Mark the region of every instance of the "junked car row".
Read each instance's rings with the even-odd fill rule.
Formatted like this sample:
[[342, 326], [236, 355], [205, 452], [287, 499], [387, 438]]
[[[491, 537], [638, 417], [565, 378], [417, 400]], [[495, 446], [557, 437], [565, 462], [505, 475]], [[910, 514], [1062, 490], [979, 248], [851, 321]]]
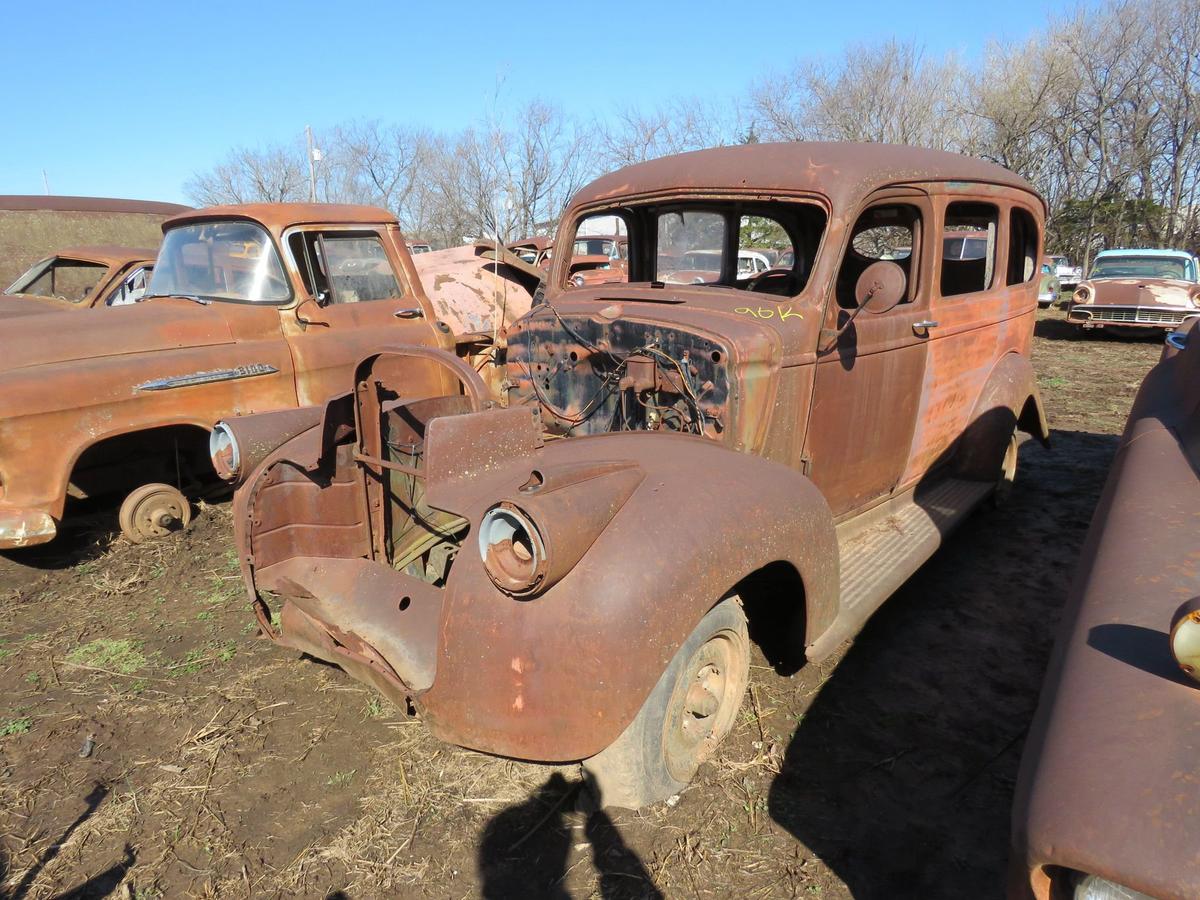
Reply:
[[[996, 165], [954, 154], [889, 145], [793, 143], [714, 148], [631, 166], [584, 186], [568, 204], [554, 238], [437, 252], [406, 241], [390, 213], [366, 207], [259, 205], [194, 210], [171, 219], [140, 304], [93, 302], [86, 328], [57, 330], [64, 312], [51, 306], [8, 321], [0, 384], [0, 547], [24, 546], [53, 539], [73, 497], [122, 493], [121, 530], [137, 541], [186, 525], [190, 501], [221, 481], [234, 485], [234, 541], [248, 600], [263, 637], [338, 665], [418, 716], [440, 740], [490, 754], [544, 763], [578, 763], [601, 804], [638, 808], [682, 791], [735, 725], [750, 676], [750, 633], [775, 635], [775, 651], [819, 662], [852, 637], [967, 516], [1011, 490], [1021, 433], [1046, 443], [1051, 437], [1029, 356], [1035, 316], [1047, 290], [1043, 201], [1027, 181]], [[1158, 890], [1175, 882], [1147, 880], [1082, 831], [1065, 856], [1034, 779], [1028, 830], [1015, 832], [1013, 894], [1055, 898], [1093, 875]], [[1158, 453], [1196, 483], [1194, 371], [1200, 340], [1180, 332], [1126, 432], [1134, 456]], [[1162, 761], [1185, 767], [1184, 724], [1200, 695], [1175, 679]], [[1200, 663], [1200, 614], [1186, 604], [1168, 626], [1182, 666]], [[1098, 309], [1106, 262], [1102, 254], [1076, 303]], [[1170, 510], [1172, 528], [1195, 528], [1195, 506]], [[1171, 597], [1188, 592], [1197, 562], [1175, 562], [1185, 574]], [[120, 269], [87, 295], [109, 296]], [[1178, 786], [1179, 817], [1197, 798]], [[1192, 878], [1197, 859], [1175, 863]]]

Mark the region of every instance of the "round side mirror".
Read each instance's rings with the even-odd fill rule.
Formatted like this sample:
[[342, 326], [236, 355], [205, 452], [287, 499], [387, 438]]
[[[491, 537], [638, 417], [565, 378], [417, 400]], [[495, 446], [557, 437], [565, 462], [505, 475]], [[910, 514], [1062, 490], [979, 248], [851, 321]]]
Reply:
[[899, 304], [905, 296], [907, 284], [905, 272], [898, 264], [892, 261], [881, 260], [873, 263], [864, 270], [857, 281], [855, 288], [856, 302], [860, 310], [875, 314], [886, 313]]
[[1171, 621], [1170, 640], [1171, 650], [1182, 671], [1195, 681], [1200, 681], [1200, 596], [1183, 604], [1176, 612]]

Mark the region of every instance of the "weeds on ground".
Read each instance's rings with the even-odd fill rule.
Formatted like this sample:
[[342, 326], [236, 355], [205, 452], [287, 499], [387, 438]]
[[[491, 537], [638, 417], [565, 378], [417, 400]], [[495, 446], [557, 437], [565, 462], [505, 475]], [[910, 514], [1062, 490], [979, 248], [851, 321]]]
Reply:
[[18, 718], [0, 724], [0, 737], [5, 737], [27, 733], [31, 729], [32, 723], [32, 719], [28, 718]]
[[142, 642], [128, 639], [99, 638], [74, 648], [66, 657], [68, 663], [80, 666], [113, 671], [119, 674], [129, 675], [145, 667], [148, 662], [146, 656], [141, 652]]

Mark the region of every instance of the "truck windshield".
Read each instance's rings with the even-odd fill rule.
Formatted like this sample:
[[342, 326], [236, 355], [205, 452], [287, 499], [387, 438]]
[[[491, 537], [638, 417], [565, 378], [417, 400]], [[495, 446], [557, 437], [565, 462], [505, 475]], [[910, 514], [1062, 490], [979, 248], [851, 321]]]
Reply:
[[1169, 278], [1185, 280], [1187, 276], [1186, 261], [1180, 258], [1138, 256], [1131, 255], [1103, 258], [1096, 261], [1091, 274], [1091, 278], [1111, 278], [1134, 277]]
[[164, 296], [194, 297], [206, 300], [259, 303], [278, 303], [290, 300], [292, 293], [274, 245], [265, 230], [253, 223], [242, 221], [217, 221], [176, 227], [167, 231], [156, 263], [147, 297]]

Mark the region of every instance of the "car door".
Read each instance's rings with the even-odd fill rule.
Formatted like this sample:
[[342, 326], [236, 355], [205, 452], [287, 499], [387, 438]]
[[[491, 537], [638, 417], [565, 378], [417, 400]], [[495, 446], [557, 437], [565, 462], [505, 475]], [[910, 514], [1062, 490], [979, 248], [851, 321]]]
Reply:
[[351, 388], [351, 369], [368, 354], [387, 345], [435, 343], [420, 303], [403, 282], [390, 240], [374, 229], [323, 227], [293, 230], [284, 237], [292, 263], [299, 272], [307, 293], [295, 307], [283, 313], [283, 328], [293, 354], [300, 405], [320, 403]]
[[[927, 350], [929, 227], [932, 217], [928, 197], [912, 189], [878, 195], [865, 205], [849, 234], [827, 304], [824, 332], [818, 358], [803, 457], [808, 474], [821, 490], [836, 517], [843, 517], [893, 492], [907, 466], [922, 390]], [[888, 313], [861, 312], [847, 325], [854, 311], [854, 287], [864, 268], [878, 260], [892, 260], [906, 272], [906, 298]], [[845, 328], [835, 341], [828, 338], [831, 329]]]

